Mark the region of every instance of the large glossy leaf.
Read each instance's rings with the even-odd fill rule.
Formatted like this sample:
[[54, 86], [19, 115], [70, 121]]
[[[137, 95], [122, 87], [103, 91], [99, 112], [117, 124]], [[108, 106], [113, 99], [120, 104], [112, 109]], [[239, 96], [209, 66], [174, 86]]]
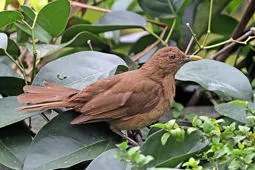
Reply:
[[33, 85], [42, 85], [43, 81], [45, 80], [49, 82], [53, 82], [62, 85], [74, 88], [81, 89], [85, 88], [88, 85], [100, 79], [105, 78], [114, 74], [116, 69], [118, 65], [125, 65], [125, 62], [117, 56], [111, 54], [101, 53], [102, 52], [83, 51], [66, 56], [58, 59], [48, 64], [42, 68], [36, 76], [33, 82]]
[[20, 13], [16, 11], [12, 11], [8, 10], [10, 11], [1, 11], [0, 14], [0, 28], [12, 23], [23, 19], [23, 15]]
[[83, 161], [90, 160], [96, 158], [98, 155], [107, 150], [113, 148], [115, 143], [119, 141], [116, 140], [117, 135], [110, 131], [107, 124], [94, 124], [72, 125], [70, 123], [71, 120], [76, 117], [78, 113], [72, 111], [68, 111], [62, 113], [58, 116], [54, 118], [40, 130], [34, 139], [28, 152], [24, 165], [24, 170], [31, 169], [45, 170], [69, 167]]
[[230, 97], [236, 99], [251, 100], [252, 94], [252, 89], [249, 81], [244, 74], [237, 69], [227, 64], [213, 60], [204, 59], [206, 60], [199, 60], [201, 61], [190, 62], [184, 65], [177, 73], [175, 77], [179, 80], [187, 81], [191, 81], [195, 82], [199, 84], [204, 88], [211, 91], [215, 92], [221, 96], [226, 97]]
[[27, 128], [24, 124], [20, 123], [17, 123], [10, 126], [5, 127], [0, 129], [0, 164], [4, 165], [12, 169], [22, 169], [27, 150], [32, 140], [31, 135]]
[[164, 130], [159, 130], [161, 131], [156, 132], [147, 138], [144, 144], [142, 145], [141, 149], [143, 154], [145, 155], [149, 155], [153, 156], [154, 160], [147, 166], [152, 167], [154, 166], [159, 167], [174, 167], [183, 161], [194, 155], [203, 149], [209, 144], [207, 140], [203, 139], [202, 132], [198, 131], [193, 132], [189, 135], [185, 135], [185, 139], [181, 142], [177, 142], [175, 138], [176, 137], [169, 137], [165, 145], [162, 145], [160, 140], [162, 136], [165, 132]]
[[119, 151], [119, 149], [111, 149], [101, 154], [95, 159], [94, 159], [86, 169], [87, 170], [131, 170], [131, 166], [129, 164], [128, 166], [126, 162], [121, 162], [119, 158], [116, 157]]
[[[131, 164], [128, 164], [124, 161], [120, 161], [120, 159], [116, 157], [119, 151], [118, 149], [111, 149], [101, 154], [95, 159], [94, 159], [86, 169], [87, 170], [139, 170], [136, 168], [131, 168]], [[145, 170], [173, 170], [175, 169], [169, 168], [148, 168]], [[177, 170], [176, 168], [175, 170]]]
[[85, 31], [91, 32], [95, 34], [110, 31], [123, 29], [132, 28], [140, 28], [144, 29], [147, 23], [145, 18], [139, 15], [132, 12], [124, 11], [114, 11], [106, 14], [97, 21], [94, 25], [84, 24], [77, 25], [68, 29], [63, 35], [62, 38], [62, 42], [66, 42], [70, 40], [76, 35], [80, 32]]
[[135, 27], [139, 27], [142, 28], [146, 27], [147, 23], [145, 18], [140, 15], [136, 14], [137, 13], [126, 11], [113, 11], [111, 12], [106, 14], [99, 19], [95, 24], [96, 25], [123, 25], [131, 27], [131, 26]]
[[14, 96], [12, 97], [7, 97], [0, 99], [0, 128], [20, 121], [37, 114], [41, 112], [38, 111], [32, 112], [20, 112], [16, 110], [19, 107], [23, 105], [18, 102], [16, 96], [14, 98]]
[[[251, 116], [251, 114], [246, 114], [246, 108], [243, 106], [237, 104], [227, 103], [223, 103], [225, 104], [220, 104], [215, 106], [215, 110], [220, 114], [235, 120], [239, 122], [246, 123], [250, 123], [249, 119], [245, 118], [248, 116]], [[255, 107], [255, 103], [248, 104], [249, 108], [254, 109]]]
[[173, 18], [177, 16], [176, 14], [178, 13], [179, 9], [181, 9], [184, 4], [189, 2], [191, 0], [156, 0], [158, 1], [152, 0], [138, 0], [139, 4], [141, 7], [145, 12], [146, 13], [154, 17], [165, 18]]
[[63, 31], [66, 26], [69, 16], [71, 10], [70, 3], [68, 0], [57, 0], [49, 3], [40, 10], [38, 14], [38, 18], [37, 18], [36, 22], [49, 33], [53, 36], [57, 36]]

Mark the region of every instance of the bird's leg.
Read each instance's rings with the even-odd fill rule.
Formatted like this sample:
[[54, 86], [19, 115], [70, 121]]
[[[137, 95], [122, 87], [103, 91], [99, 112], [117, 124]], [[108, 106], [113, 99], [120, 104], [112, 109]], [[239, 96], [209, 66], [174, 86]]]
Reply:
[[140, 147], [143, 143], [142, 134], [140, 130], [130, 130], [132, 131], [128, 131], [128, 136], [136, 140], [136, 143], [137, 141]]
[[140, 146], [143, 144], [143, 138], [142, 134], [140, 130], [134, 130], [133, 133], [135, 137], [136, 140]]
[[139, 146], [139, 144], [129, 137], [124, 134], [119, 130], [114, 128], [115, 127], [110, 126], [110, 129], [115, 133], [119, 135], [125, 139], [131, 144], [135, 146]]

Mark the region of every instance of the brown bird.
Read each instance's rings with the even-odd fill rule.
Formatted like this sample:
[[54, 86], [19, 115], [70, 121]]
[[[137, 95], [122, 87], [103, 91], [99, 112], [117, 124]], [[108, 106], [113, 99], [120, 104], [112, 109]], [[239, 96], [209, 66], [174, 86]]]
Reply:
[[24, 110], [29, 111], [51, 109], [63, 107], [74, 109], [82, 114], [73, 120], [71, 124], [87, 123], [92, 122], [100, 122], [105, 121], [109, 123], [112, 130], [117, 133], [123, 136], [119, 130], [136, 130], [147, 126], [158, 120], [163, 113], [172, 106], [174, 95], [175, 97], [175, 81], [174, 76], [178, 69], [185, 63], [192, 60], [198, 60], [202, 57], [194, 56], [190, 56], [186, 55], [176, 47], [166, 47], [161, 49], [152, 56], [148, 62], [143, 65], [140, 69], [123, 73], [98, 81], [95, 83], [88, 86], [82, 90], [78, 90], [51, 83], [43, 82], [46, 87], [30, 86], [25, 86], [24, 91], [25, 93], [18, 96], [18, 101], [20, 102], [30, 104], [19, 108], [19, 110]]

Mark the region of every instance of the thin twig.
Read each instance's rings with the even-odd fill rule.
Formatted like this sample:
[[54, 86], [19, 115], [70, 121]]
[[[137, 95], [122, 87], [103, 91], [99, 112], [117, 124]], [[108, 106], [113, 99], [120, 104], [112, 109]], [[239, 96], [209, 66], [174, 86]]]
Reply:
[[[77, 6], [83, 8], [94, 10], [102, 12], [107, 13], [111, 12], [111, 10], [103, 8], [90, 5], [86, 4], [83, 4], [75, 1], [71, 1], [71, 5], [73, 6]], [[167, 24], [161, 22], [148, 19], [147, 20], [146, 18], [147, 22], [154, 24], [158, 26], [163, 27], [167, 26]]]
[[188, 53], [192, 44], [194, 40], [194, 37], [192, 36], [187, 47], [185, 51], [185, 54], [189, 54]]
[[95, 6], [90, 5], [81, 3], [75, 1], [71, 1], [71, 6], [78, 6], [78, 7], [90, 9], [102, 12], [107, 13], [111, 12], [111, 10], [106, 9]]
[[[152, 44], [146, 47], [144, 50], [137, 54], [132, 57], [132, 61], [136, 61], [142, 57], [152, 49], [157, 46], [160, 42], [160, 40], [155, 41], [153, 44]], [[162, 39], [164, 36], [168, 28], [167, 26], [166, 26], [161, 33], [160, 38]]]
[[[236, 46], [234, 45], [238, 43], [235, 41], [231, 43], [226, 46], [215, 54], [210, 57], [212, 59], [218, 60], [220, 61], [224, 61], [225, 59], [224, 55], [223, 57], [221, 56], [219, 56], [227, 51], [227, 50], [232, 49], [233, 46]], [[237, 41], [241, 41], [253, 34], [252, 31], [253, 30], [250, 30], [243, 35], [237, 39]]]
[[167, 37], [165, 41], [165, 43], [169, 44], [168, 43], [168, 42], [171, 36], [175, 26], [176, 22], [176, 20], [178, 19], [174, 18], [171, 28]]
[[[234, 39], [236, 39], [242, 35], [245, 28], [249, 21], [252, 17], [255, 11], [255, 1], [253, 0], [251, 0], [248, 7], [247, 8], [242, 16], [242, 17], [239, 23], [236, 27], [231, 36]], [[219, 54], [217, 54], [217, 58], [214, 59], [221, 61], [225, 61], [230, 55], [229, 55], [234, 47], [235, 45], [236, 44], [232, 44], [230, 48], [229, 46], [226, 50], [224, 46], [225, 51], [223, 51]]]
[[198, 39], [197, 39], [195, 34], [191, 27], [190, 28], [190, 24], [188, 22], [186, 25], [189, 29], [191, 32], [191, 33], [194, 38], [194, 39], [199, 47], [199, 49], [203, 49], [202, 48], [199, 42], [198, 43]]
[[93, 48], [91, 41], [92, 40], [88, 40], [87, 43], [88, 44], [91, 51], [94, 51]]
[[208, 38], [210, 33], [211, 33], [211, 24], [212, 14], [213, 0], [210, 0], [210, 5], [209, 14], [208, 23], [208, 27], [207, 32], [202, 44], [202, 46], [203, 48], [205, 44], [207, 39]]
[[31, 82], [32, 82], [35, 76], [36, 72], [36, 67], [37, 57], [37, 53], [35, 39], [35, 32], [34, 28], [35, 30], [35, 25], [37, 20], [38, 14], [36, 14], [34, 19], [33, 24], [31, 28], [32, 45], [33, 49], [33, 58], [34, 56], [33, 61], [33, 65], [32, 69]]

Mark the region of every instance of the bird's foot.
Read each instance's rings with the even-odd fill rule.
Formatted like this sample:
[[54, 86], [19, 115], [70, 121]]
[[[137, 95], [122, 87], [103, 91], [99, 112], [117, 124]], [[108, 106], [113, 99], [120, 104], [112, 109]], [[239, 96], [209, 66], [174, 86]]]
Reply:
[[128, 141], [131, 145], [136, 146], [141, 146], [140, 143], [138, 143], [128, 136], [127, 136], [124, 134], [119, 130], [112, 127], [110, 127], [113, 132], [119, 135]]
[[131, 139], [135, 139], [135, 140], [138, 144], [140, 147], [143, 143], [143, 139], [142, 134], [140, 130], [130, 130], [132, 131], [128, 131], [128, 137], [133, 138]]

